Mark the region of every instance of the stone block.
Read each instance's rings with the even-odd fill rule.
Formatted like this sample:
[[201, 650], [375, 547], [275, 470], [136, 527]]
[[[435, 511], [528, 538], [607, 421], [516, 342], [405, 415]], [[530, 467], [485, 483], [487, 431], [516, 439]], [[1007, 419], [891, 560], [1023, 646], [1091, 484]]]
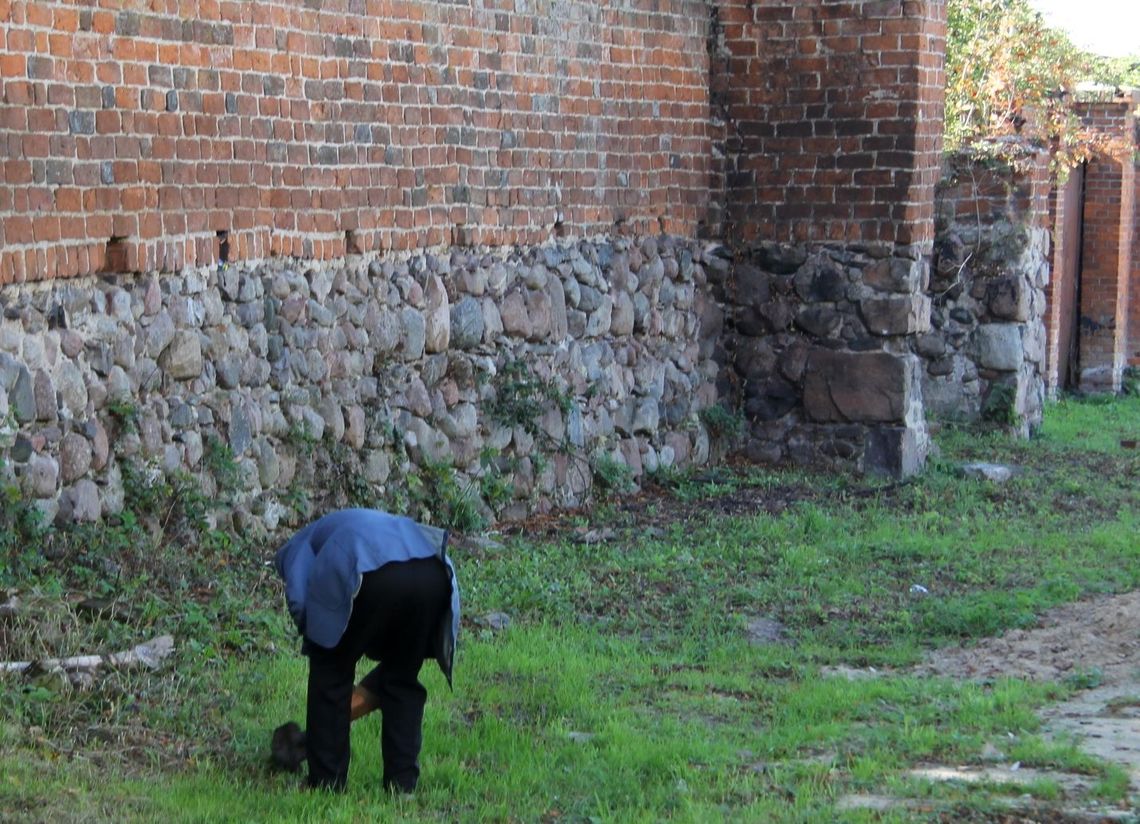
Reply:
[[876, 427], [868, 432], [862, 466], [864, 472], [887, 475], [893, 477], [908, 477], [917, 473], [922, 469], [929, 450], [929, 440], [925, 427]]
[[928, 331], [930, 327], [931, 303], [927, 295], [908, 295], [866, 299], [860, 302], [860, 313], [864, 323], [870, 333], [881, 336], [904, 335], [915, 334]]
[[992, 280], [986, 285], [985, 298], [989, 312], [993, 317], [1005, 320], [1027, 321], [1031, 314], [1032, 289], [1027, 281], [1019, 276], [1009, 276]]
[[823, 423], [846, 422], [881, 423], [904, 423], [915, 400], [921, 403], [921, 390], [917, 372], [918, 359], [884, 352], [853, 352], [816, 349], [809, 357], [804, 381], [804, 398], [805, 414], [809, 420]]
[[170, 343], [158, 358], [158, 363], [175, 381], [185, 381], [200, 376], [203, 368], [202, 343], [197, 333], [186, 329], [180, 329], [172, 337]]
[[1024, 346], [1022, 336], [1022, 326], [1018, 324], [988, 324], [977, 327], [971, 340], [971, 350], [978, 367], [1000, 371], [1013, 371], [1018, 370], [1025, 359]]
[[429, 278], [425, 292], [426, 307], [425, 318], [425, 351], [429, 353], [437, 353], [446, 351], [449, 345], [451, 332], [449, 299], [442, 280], [434, 275]]
[[925, 289], [929, 276], [929, 267], [926, 260], [913, 260], [902, 258], [890, 258], [877, 261], [863, 270], [863, 283], [880, 291], [899, 293], [913, 293]]

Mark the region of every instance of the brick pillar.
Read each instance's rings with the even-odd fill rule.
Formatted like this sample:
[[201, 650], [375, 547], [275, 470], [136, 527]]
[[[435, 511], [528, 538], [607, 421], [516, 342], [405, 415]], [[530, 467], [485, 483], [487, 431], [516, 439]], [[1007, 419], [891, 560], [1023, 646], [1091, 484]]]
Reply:
[[904, 475], [922, 466], [928, 445], [917, 365], [912, 362], [910, 340], [929, 325], [929, 301], [925, 296], [933, 234], [933, 195], [940, 171], [944, 79], [945, 3], [940, 0], [854, 0], [820, 3], [815, 0], [721, 0], [718, 17], [724, 61], [712, 69], [727, 72], [728, 79], [713, 77], [722, 105], [713, 113], [723, 118], [724, 208], [726, 236], [736, 252], [734, 351], [757, 457], [856, 464], [860, 468]]
[[1072, 168], [1063, 184], [1054, 186], [1050, 200], [1050, 212], [1053, 240], [1051, 263], [1051, 277], [1046, 289], [1046, 313], [1045, 317], [1047, 340], [1046, 389], [1050, 398], [1056, 398], [1060, 392], [1070, 386], [1070, 377], [1075, 370], [1077, 296], [1080, 271], [1082, 216], [1082, 200], [1085, 170], [1083, 165]]
[[[1128, 299], [1128, 325], [1126, 345], [1126, 362], [1129, 367], [1140, 368], [1140, 113], [1133, 117], [1133, 131], [1132, 140], [1134, 161], [1132, 167], [1134, 182], [1132, 187], [1133, 199], [1133, 230], [1130, 247], [1131, 263]], [[1132, 94], [1133, 101], [1140, 107], [1140, 89], [1133, 89]]]
[[[1084, 391], [1120, 391], [1122, 384], [1123, 370], [1128, 357], [1129, 283], [1133, 275], [1133, 240], [1136, 222], [1136, 163], [1132, 160], [1099, 155], [1090, 160], [1087, 169], [1085, 187], [1083, 252], [1079, 302], [1079, 388]], [[1133, 141], [1136, 126], [1135, 101], [1129, 96], [1122, 99], [1107, 95], [1101, 100], [1085, 100], [1078, 104], [1081, 117], [1092, 127], [1122, 141]]]

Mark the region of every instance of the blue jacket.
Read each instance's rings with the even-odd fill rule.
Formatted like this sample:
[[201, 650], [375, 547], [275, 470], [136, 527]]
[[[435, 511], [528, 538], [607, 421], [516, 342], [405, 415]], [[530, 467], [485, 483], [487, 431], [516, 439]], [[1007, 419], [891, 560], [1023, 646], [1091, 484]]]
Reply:
[[339, 642], [348, 624], [354, 598], [359, 590], [363, 574], [391, 563], [438, 556], [447, 568], [451, 586], [451, 602], [433, 645], [433, 653], [450, 685], [460, 616], [459, 590], [452, 564], [446, 553], [448, 533], [444, 530], [420, 524], [406, 517], [369, 509], [346, 509], [327, 514], [301, 529], [275, 555], [275, 568], [284, 581], [288, 609], [299, 630], [307, 640], [324, 648], [332, 648]]

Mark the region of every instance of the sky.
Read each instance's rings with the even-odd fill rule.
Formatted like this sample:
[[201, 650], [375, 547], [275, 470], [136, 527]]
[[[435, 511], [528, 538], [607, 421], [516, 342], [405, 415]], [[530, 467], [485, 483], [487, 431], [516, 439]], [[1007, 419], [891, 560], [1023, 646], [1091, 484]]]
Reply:
[[1140, 0], [1030, 0], [1030, 4], [1042, 13], [1049, 24], [1068, 33], [1075, 44], [1094, 53], [1109, 56], [1125, 56], [1140, 53]]

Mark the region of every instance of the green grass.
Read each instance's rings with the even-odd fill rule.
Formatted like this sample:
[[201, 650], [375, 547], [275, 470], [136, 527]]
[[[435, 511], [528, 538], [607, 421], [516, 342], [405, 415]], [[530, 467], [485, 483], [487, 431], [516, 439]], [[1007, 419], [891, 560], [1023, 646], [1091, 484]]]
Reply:
[[[1041, 436], [1028, 443], [975, 432], [946, 432], [926, 473], [903, 484], [787, 471], [721, 469], [661, 478], [671, 495], [611, 504], [542, 536], [516, 529], [499, 550], [455, 550], [466, 616], [453, 692], [431, 666], [423, 672], [429, 691], [421, 788], [412, 798], [389, 798], [379, 790], [378, 717], [357, 724], [349, 794], [332, 797], [297, 790], [297, 778], [269, 772], [268, 732], [284, 720], [303, 717], [305, 670], [283, 617], [279, 587], [261, 566], [272, 547], [230, 547], [223, 556], [189, 555], [109, 579], [90, 545], [67, 575], [32, 564], [19, 584], [51, 618], [28, 624], [40, 646], [113, 644], [158, 631], [175, 631], [180, 651], [159, 673], [112, 674], [89, 692], [73, 692], [52, 679], [0, 679], [0, 818], [34, 821], [500, 821], [505, 822], [748, 821], [767, 822], [980, 820], [1024, 792], [1046, 807], [1064, 793], [1049, 779], [1012, 790], [1004, 785], [932, 786], [905, 777], [915, 765], [979, 765], [995, 743], [1011, 762], [1087, 774], [1096, 802], [1127, 805], [1131, 789], [1124, 771], [1038, 734], [1037, 707], [1096, 684], [1096, 673], [1078, 673], [1063, 684], [918, 678], [908, 669], [932, 646], [961, 643], [1032, 624], [1045, 609], [1089, 595], [1134, 590], [1140, 577], [1140, 458], [1119, 441], [1140, 430], [1140, 398], [1066, 403], [1050, 406]], [[75, 591], [105, 595], [136, 607], [130, 618], [79, 621], [65, 604]], [[964, 478], [958, 467], [974, 459], [1004, 461], [1018, 470], [1005, 485]], [[896, 793], [916, 803], [884, 812], [839, 809], [846, 795]], [[787, 642], [760, 646], [749, 643], [749, 624], [759, 619], [779, 621]], [[827, 666], [875, 667], [874, 679], [823, 677]], [[610, 540], [578, 544], [575, 529], [609, 529]], [[509, 628], [492, 632], [480, 618], [493, 611], [511, 616]]]

